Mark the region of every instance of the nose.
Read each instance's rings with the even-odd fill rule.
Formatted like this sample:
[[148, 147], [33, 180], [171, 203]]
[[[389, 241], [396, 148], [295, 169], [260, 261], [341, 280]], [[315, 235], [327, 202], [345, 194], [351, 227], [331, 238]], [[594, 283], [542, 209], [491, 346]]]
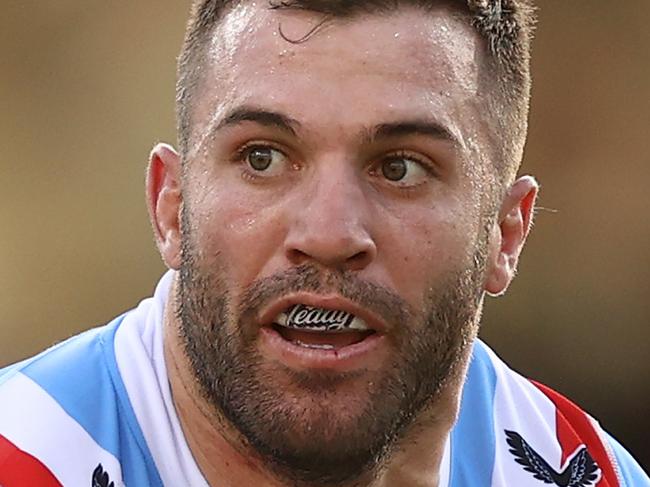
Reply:
[[377, 252], [376, 244], [370, 232], [370, 214], [367, 200], [358, 175], [349, 167], [337, 167], [333, 164], [328, 166], [326, 171], [314, 174], [293, 211], [293, 215], [285, 242], [285, 255], [295, 265], [311, 262], [326, 267], [342, 270], [362, 270], [375, 259]]

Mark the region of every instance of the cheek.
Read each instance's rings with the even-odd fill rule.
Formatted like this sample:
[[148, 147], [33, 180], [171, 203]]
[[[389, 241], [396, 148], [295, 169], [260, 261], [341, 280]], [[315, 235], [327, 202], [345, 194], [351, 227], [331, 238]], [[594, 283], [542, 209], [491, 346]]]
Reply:
[[259, 278], [261, 270], [282, 242], [282, 229], [280, 213], [275, 206], [266, 204], [260, 198], [256, 198], [248, 192], [232, 187], [226, 188], [217, 188], [207, 193], [196, 206], [192, 216], [198, 246], [203, 254], [217, 260], [219, 267], [225, 271], [234, 284], [245, 286]]
[[400, 294], [411, 303], [419, 303], [429, 288], [444, 280], [450, 275], [470, 262], [470, 249], [474, 236], [474, 231], [458, 217], [456, 212], [444, 212], [429, 209], [419, 212], [404, 213], [397, 219], [386, 220], [383, 258], [393, 270], [392, 279]]

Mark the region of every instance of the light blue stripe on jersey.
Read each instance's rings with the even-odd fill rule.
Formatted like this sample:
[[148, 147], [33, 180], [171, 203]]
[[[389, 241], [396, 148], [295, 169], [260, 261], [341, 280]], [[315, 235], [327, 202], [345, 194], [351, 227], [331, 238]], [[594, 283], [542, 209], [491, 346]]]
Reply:
[[494, 429], [493, 408], [496, 384], [496, 375], [491, 361], [482, 343], [477, 340], [474, 345], [472, 358], [462, 396], [460, 417], [451, 434], [451, 458], [450, 479], [449, 486], [454, 487], [473, 487], [477, 486], [486, 487], [491, 485], [495, 458], [495, 436]]
[[615, 455], [621, 476], [626, 484], [620, 487], [650, 487], [650, 479], [633, 457], [625, 450], [621, 444], [610, 435], [606, 433], [606, 437]]
[[121, 465], [124, 482], [129, 487], [151, 486], [156, 487], [163, 485], [134, 413], [116, 364], [113, 346], [115, 332], [121, 321], [121, 316], [105, 327], [89, 331], [67, 341], [37, 357], [22, 368], [21, 372], [32, 379], [60, 404], [63, 409], [82, 426], [97, 444], [117, 458]]

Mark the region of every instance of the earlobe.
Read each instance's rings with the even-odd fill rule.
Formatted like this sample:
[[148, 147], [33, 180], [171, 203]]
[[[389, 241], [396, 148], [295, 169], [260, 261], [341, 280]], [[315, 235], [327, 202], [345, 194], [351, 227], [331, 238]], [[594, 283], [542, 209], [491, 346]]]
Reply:
[[523, 176], [513, 183], [503, 201], [492, 235], [488, 271], [486, 280], [485, 289], [490, 295], [499, 295], [504, 293], [515, 275], [519, 258], [532, 224], [535, 202], [539, 188], [537, 181], [532, 176]]
[[146, 180], [147, 203], [149, 214], [157, 245], [163, 260], [169, 268], [176, 269], [180, 268], [180, 215], [182, 204], [180, 157], [172, 146], [165, 144], [158, 144], [153, 149], [150, 155]]

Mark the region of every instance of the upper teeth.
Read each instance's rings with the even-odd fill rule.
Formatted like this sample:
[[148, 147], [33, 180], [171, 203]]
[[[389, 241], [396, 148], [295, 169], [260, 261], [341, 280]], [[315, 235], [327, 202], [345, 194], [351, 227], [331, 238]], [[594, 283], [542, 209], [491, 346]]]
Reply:
[[298, 304], [279, 314], [274, 321], [278, 324], [286, 327], [306, 330], [323, 331], [331, 331], [354, 330], [362, 331], [370, 329], [363, 320], [348, 312], [341, 310], [313, 307], [301, 304]]

